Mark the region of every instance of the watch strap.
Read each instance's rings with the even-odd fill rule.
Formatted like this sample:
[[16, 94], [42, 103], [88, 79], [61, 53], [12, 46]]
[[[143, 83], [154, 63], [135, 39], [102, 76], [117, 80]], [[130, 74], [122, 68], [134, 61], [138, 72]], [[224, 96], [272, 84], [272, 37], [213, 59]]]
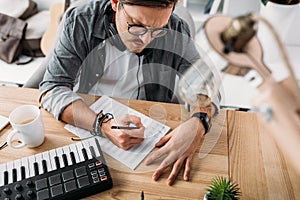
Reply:
[[210, 119], [207, 114], [208, 113], [202, 112], [197, 112], [193, 114], [192, 117], [197, 117], [201, 121], [203, 125], [205, 130], [205, 134], [207, 134], [209, 131], [211, 127], [211, 124]]

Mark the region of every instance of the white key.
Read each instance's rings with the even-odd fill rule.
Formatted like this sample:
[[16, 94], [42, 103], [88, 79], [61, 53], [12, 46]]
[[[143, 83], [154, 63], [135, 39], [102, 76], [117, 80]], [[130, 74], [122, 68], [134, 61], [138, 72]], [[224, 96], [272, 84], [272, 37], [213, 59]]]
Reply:
[[52, 169], [55, 170], [57, 169], [55, 161], [56, 152], [55, 149], [53, 149], [49, 151], [50, 161], [51, 161]]
[[65, 167], [62, 156], [63, 152], [62, 148], [56, 148], [56, 152], [58, 157], [59, 157], [60, 166], [61, 168]]
[[14, 168], [16, 168], [17, 172], [17, 181], [20, 181], [21, 179], [21, 159], [17, 159], [19, 160], [15, 160], [14, 163]]
[[79, 162], [81, 162], [85, 160], [82, 153], [82, 149], [83, 147], [81, 142], [77, 142], [76, 144], [75, 142], [77, 150], [79, 157]]
[[34, 154], [33, 156], [29, 156], [28, 158], [29, 172], [29, 177], [31, 177], [35, 176], [34, 165], [35, 159]]
[[85, 149], [87, 153], [89, 161], [91, 158], [92, 160], [92, 156], [89, 146], [90, 146], [88, 141], [84, 140], [83, 139], [82, 144]]
[[29, 166], [29, 162], [28, 157], [25, 157], [21, 159], [21, 165], [25, 167], [25, 176], [26, 178], [30, 177], [30, 172], [29, 174], [30, 171]]
[[47, 165], [47, 168], [48, 172], [53, 170], [53, 169], [50, 158], [49, 153], [49, 151], [45, 151], [47, 152], [43, 152], [42, 155], [43, 160], [45, 160]]
[[42, 153], [37, 154], [35, 155], [35, 159], [38, 164], [39, 172], [39, 174], [43, 174], [44, 172], [42, 164], [43, 157], [42, 159]]
[[70, 154], [70, 150], [69, 146], [64, 146], [63, 149], [64, 154], [66, 154], [69, 167], [71, 164], [72, 166], [72, 162]]
[[8, 183], [12, 183], [13, 182], [12, 169], [14, 168], [13, 161], [12, 162], [8, 162], [6, 166], [7, 166], [8, 176]]
[[69, 144], [70, 150], [72, 153], [73, 151], [76, 161], [77, 164], [78, 162], [79, 164], [80, 160], [79, 156], [78, 151], [75, 144], [71, 144], [70, 146]]
[[2, 164], [0, 164], [0, 187], [4, 185], [4, 171], [6, 171], [6, 163]]
[[102, 155], [100, 155], [100, 151], [97, 146], [96, 143], [95, 138], [93, 138], [90, 140], [89, 141], [90, 146], [92, 146], [94, 150], [96, 155], [94, 156], [99, 157]]

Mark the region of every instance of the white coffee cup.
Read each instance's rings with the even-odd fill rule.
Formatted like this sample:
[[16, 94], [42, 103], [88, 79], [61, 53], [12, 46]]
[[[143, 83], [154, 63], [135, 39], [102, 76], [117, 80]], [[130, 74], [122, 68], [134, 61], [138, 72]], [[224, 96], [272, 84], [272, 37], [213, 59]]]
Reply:
[[[14, 130], [9, 133], [7, 137], [7, 145], [13, 148], [21, 148], [25, 146], [29, 147], [31, 148], [40, 146], [44, 141], [44, 125], [43, 123], [40, 109], [36, 106], [32, 105], [25, 105], [18, 107], [11, 112], [9, 116], [9, 119], [10, 123]], [[13, 139], [16, 134], [19, 140], [20, 140], [21, 144], [14, 146], [12, 143]]]

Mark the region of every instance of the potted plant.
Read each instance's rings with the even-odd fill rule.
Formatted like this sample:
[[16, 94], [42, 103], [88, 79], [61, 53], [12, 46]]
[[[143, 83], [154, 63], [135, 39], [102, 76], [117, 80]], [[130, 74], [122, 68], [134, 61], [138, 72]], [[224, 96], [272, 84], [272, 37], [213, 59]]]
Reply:
[[204, 200], [235, 200], [239, 199], [240, 195], [241, 195], [240, 190], [237, 183], [235, 183], [231, 180], [221, 176], [217, 176], [211, 180], [211, 185], [207, 188], [206, 189], [207, 192], [204, 197]]

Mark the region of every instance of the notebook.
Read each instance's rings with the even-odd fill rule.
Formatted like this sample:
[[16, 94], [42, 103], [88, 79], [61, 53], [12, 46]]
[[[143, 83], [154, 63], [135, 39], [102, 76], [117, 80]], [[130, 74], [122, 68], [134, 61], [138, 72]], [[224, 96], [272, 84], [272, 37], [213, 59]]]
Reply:
[[[115, 116], [121, 116], [125, 114], [130, 114], [135, 115], [140, 117], [143, 124], [146, 128], [144, 134], [145, 138], [143, 142], [133, 147], [128, 150], [124, 150], [118, 147], [112, 143], [109, 139], [100, 136], [100, 143], [102, 151], [122, 163], [128, 167], [133, 170], [138, 166], [151, 151], [155, 146], [155, 145], [171, 128], [143, 114], [117, 101], [107, 96], [102, 96], [93, 104], [89, 107], [97, 113], [103, 110], [104, 113], [111, 113]], [[81, 138], [85, 138], [91, 136], [90, 132], [80, 128], [67, 124], [64, 128]]]

